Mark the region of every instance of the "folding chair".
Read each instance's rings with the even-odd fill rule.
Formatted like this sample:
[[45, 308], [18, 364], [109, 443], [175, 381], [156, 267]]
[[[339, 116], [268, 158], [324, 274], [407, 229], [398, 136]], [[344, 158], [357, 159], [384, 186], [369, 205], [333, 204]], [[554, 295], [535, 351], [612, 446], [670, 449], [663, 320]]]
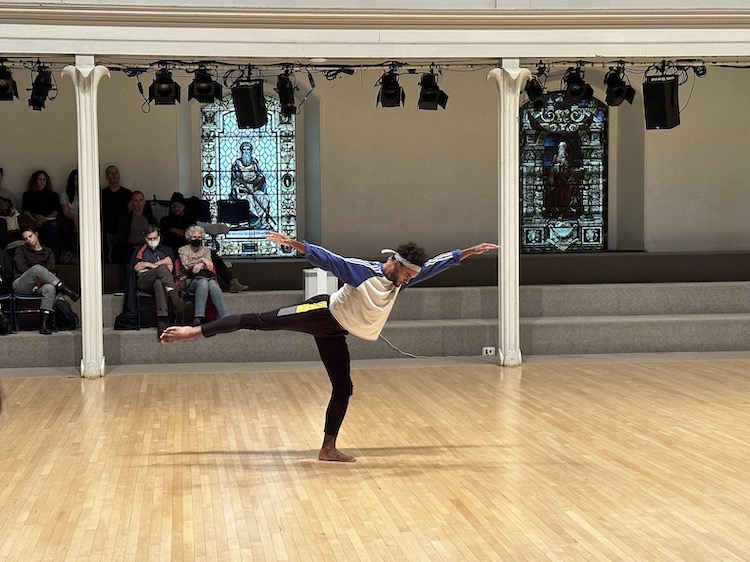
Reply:
[[[136, 297], [137, 323], [137, 329], [140, 330], [142, 323], [142, 316], [141, 309], [142, 307], [141, 298], [147, 298], [154, 299], [155, 297], [154, 293], [138, 289], [135, 293]], [[150, 325], [146, 327], [151, 327]]]
[[231, 226], [250, 228], [251, 215], [249, 201], [241, 199], [239, 200], [221, 200], [217, 201], [217, 205], [218, 219], [219, 223], [224, 223]]
[[[42, 296], [37, 294], [23, 294], [13, 293], [13, 302], [12, 306], [13, 314], [13, 319], [12, 321], [16, 331], [20, 330], [21, 323], [19, 317], [20, 316], [31, 314], [35, 314], [39, 317]], [[33, 303], [33, 306], [21, 305], [21, 303]]]
[[[0, 295], [0, 307], [8, 320], [10, 324], [10, 328], [12, 332], [16, 332], [15, 318], [14, 307], [14, 301], [12, 293], [4, 293]], [[7, 306], [2, 306], [2, 303], [7, 301]]]

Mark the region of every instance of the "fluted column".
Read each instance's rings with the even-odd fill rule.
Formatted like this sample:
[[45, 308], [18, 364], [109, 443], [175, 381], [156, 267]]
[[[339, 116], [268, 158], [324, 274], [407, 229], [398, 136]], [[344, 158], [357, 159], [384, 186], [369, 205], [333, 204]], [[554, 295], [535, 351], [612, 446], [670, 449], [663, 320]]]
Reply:
[[501, 365], [510, 366], [519, 366], [522, 361], [520, 345], [519, 280], [519, 259], [520, 253], [519, 230], [519, 108], [520, 93], [531, 74], [529, 70], [520, 67], [518, 59], [503, 59], [501, 68], [492, 70], [487, 79], [494, 79], [499, 91], [499, 137], [498, 174], [499, 228], [498, 236], [501, 247], [498, 262], [498, 296], [499, 308], [498, 329], [499, 333], [498, 360]]
[[69, 65], [63, 69], [62, 74], [71, 78], [75, 86], [77, 108], [79, 195], [79, 231], [81, 258], [81, 306], [82, 346], [81, 377], [96, 378], [103, 376], [105, 371], [105, 361], [103, 345], [102, 272], [99, 171], [97, 96], [98, 83], [102, 76], [110, 76], [107, 67], [95, 65], [93, 56], [75, 56], [75, 66]]

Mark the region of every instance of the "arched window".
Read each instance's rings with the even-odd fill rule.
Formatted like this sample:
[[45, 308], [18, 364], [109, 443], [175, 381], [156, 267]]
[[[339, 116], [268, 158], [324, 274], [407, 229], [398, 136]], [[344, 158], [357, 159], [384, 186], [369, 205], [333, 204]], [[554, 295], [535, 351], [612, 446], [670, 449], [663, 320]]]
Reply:
[[522, 252], [561, 252], [606, 250], [607, 140], [607, 105], [600, 101], [593, 99], [571, 103], [562, 92], [552, 92], [546, 95], [544, 106], [535, 110], [529, 101], [520, 108], [520, 134], [521, 248]]
[[268, 231], [283, 232], [293, 237], [297, 236], [295, 133], [295, 116], [281, 116], [278, 97], [265, 95], [268, 118], [267, 125], [257, 129], [238, 129], [232, 97], [228, 95], [221, 100], [204, 106], [201, 110], [201, 142], [202, 198], [210, 202], [212, 221], [228, 223], [230, 232], [218, 237], [220, 254], [235, 257], [270, 257], [288, 254], [289, 250], [264, 240]]

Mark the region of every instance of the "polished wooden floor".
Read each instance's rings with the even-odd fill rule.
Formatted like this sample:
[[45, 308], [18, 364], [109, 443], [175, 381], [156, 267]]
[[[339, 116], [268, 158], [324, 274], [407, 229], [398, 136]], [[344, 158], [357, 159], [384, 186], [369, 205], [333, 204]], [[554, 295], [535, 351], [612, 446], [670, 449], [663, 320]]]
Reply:
[[0, 560], [92, 560], [113, 561], [162, 560], [750, 560], [750, 360], [727, 360], [543, 363], [508, 369], [477, 362], [429, 365], [409, 361], [354, 369], [355, 392], [339, 445], [359, 458], [353, 466], [316, 461], [328, 388], [326, 376], [317, 366], [285, 371], [118, 374], [94, 381], [62, 376], [0, 378], [3, 401], [0, 430]]

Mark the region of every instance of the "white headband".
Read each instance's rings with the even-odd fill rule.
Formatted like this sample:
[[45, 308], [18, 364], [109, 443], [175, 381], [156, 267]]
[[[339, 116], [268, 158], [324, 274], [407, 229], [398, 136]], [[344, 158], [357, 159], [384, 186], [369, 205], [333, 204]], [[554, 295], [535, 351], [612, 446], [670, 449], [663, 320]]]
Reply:
[[393, 254], [390, 258], [394, 259], [409, 269], [417, 273], [421, 272], [421, 266], [416, 265], [403, 258], [399, 253], [394, 250], [390, 249], [384, 249], [380, 252], [384, 254], [389, 253]]

